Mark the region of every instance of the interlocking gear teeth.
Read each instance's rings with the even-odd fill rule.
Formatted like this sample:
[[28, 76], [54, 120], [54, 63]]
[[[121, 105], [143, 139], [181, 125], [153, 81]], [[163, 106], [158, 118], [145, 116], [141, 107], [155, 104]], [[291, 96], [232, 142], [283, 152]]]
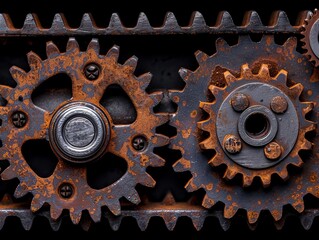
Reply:
[[[15, 191], [14, 197], [22, 197], [30, 191], [33, 195], [30, 209], [36, 213], [46, 202], [50, 205], [50, 214], [53, 219], [58, 219], [64, 209], [69, 210], [71, 219], [76, 224], [80, 222], [83, 210], [87, 210], [94, 221], [99, 221], [101, 217], [101, 207], [107, 206], [112, 213], [116, 215], [120, 214], [121, 210], [119, 199], [123, 197], [134, 204], [138, 204], [140, 200], [135, 185], [140, 184], [150, 187], [155, 185], [153, 178], [145, 171], [148, 166], [158, 167], [164, 165], [165, 161], [153, 152], [153, 148], [168, 145], [168, 138], [155, 132], [156, 127], [161, 125], [168, 121], [168, 116], [164, 114], [154, 114], [153, 108], [162, 97], [162, 93], [147, 94], [144, 90], [151, 79], [151, 74], [144, 74], [138, 77], [134, 76], [137, 58], [133, 57], [129, 59], [122, 65], [118, 64], [119, 46], [113, 46], [105, 56], [99, 54], [99, 45], [97, 39], [93, 39], [89, 44], [86, 52], [81, 52], [78, 43], [74, 38], [70, 38], [66, 47], [66, 52], [61, 53], [53, 42], [48, 42], [46, 50], [48, 59], [43, 60], [31, 51], [27, 56], [31, 71], [27, 72], [17, 67], [12, 67], [10, 71], [13, 78], [18, 84], [15, 88], [0, 86], [1, 96], [7, 100], [7, 105], [0, 108], [2, 123], [0, 133], [3, 144], [1, 151], [1, 160], [8, 160], [10, 164], [1, 175], [4, 180], [18, 178], [20, 182]], [[113, 184], [99, 190], [91, 188], [86, 181], [86, 167], [75, 167], [66, 162], [58, 155], [59, 160], [53, 174], [46, 178], [39, 177], [29, 166], [22, 155], [21, 147], [26, 141], [36, 139], [48, 139], [49, 124], [56, 111], [49, 112], [34, 105], [31, 99], [32, 92], [42, 83], [59, 72], [68, 74], [72, 82], [72, 99], [63, 103], [58, 108], [72, 103], [87, 102], [104, 112], [106, 116], [110, 116], [99, 102], [109, 84], [119, 84], [131, 98], [134, 105], [138, 112], [136, 120], [130, 125], [114, 125], [110, 117], [108, 119], [111, 125], [111, 138], [106, 150], [126, 160], [128, 167], [127, 172]], [[87, 80], [82, 71], [86, 63], [96, 62], [101, 67], [101, 75], [94, 81]], [[75, 196], [67, 200], [61, 198], [57, 193], [59, 185], [64, 182], [68, 182], [75, 188]], [[20, 111], [26, 114], [28, 120], [25, 126], [21, 128], [12, 127], [11, 114], [16, 111]], [[133, 137], [142, 134], [148, 141], [147, 148], [142, 152], [135, 151], [131, 145]]]
[[305, 19], [303, 24], [302, 27], [301, 35], [302, 35], [301, 41], [304, 45], [302, 47], [305, 51], [304, 55], [309, 59], [309, 61], [313, 63], [315, 67], [319, 67], [319, 44], [318, 40], [319, 28], [319, 14], [317, 9], [315, 9], [310, 15], [309, 13], [306, 19]]
[[[171, 92], [171, 98], [179, 107], [169, 123], [177, 129], [177, 134], [171, 141], [172, 148], [181, 151], [182, 157], [173, 165], [176, 172], [188, 171], [193, 175], [185, 187], [190, 192], [203, 188], [206, 193], [202, 201], [203, 207], [210, 208], [220, 201], [224, 204], [224, 216], [231, 219], [239, 209], [245, 210], [249, 224], [256, 223], [262, 211], [269, 211], [275, 221], [281, 220], [284, 205], [290, 205], [299, 213], [304, 210], [304, 195], [311, 194], [319, 198], [318, 192], [314, 190], [318, 185], [315, 179], [317, 166], [313, 157], [301, 160], [306, 162], [302, 167], [301, 173], [295, 174], [285, 183], [279, 182], [266, 189], [262, 187], [257, 189], [247, 188], [227, 181], [212, 167], [208, 163], [211, 159], [203, 154], [204, 148], [213, 149], [213, 141], [200, 139], [199, 134], [203, 131], [197, 128], [197, 123], [203, 120], [201, 110], [207, 111], [211, 116], [217, 113], [211, 108], [220, 98], [222, 93], [228, 86], [226, 81], [221, 81], [227, 71], [238, 78], [241, 67], [248, 65], [253, 71], [252, 76], [258, 75], [257, 69], [263, 68], [259, 74], [268, 77], [268, 67], [270, 74], [270, 79], [276, 79], [270, 83], [280, 82], [288, 92], [292, 93], [293, 101], [298, 102], [297, 109], [303, 129], [299, 135], [300, 146], [296, 147], [294, 151], [307, 150], [314, 146], [305, 138], [305, 133], [314, 130], [315, 124], [306, 118], [306, 113], [311, 110], [317, 112], [317, 107], [312, 104], [316, 98], [310, 90], [316, 87], [308, 80], [316, 76], [317, 72], [305, 72], [304, 68], [313, 68], [307, 58], [296, 50], [297, 42], [295, 38], [289, 38], [283, 45], [275, 44], [273, 36], [264, 36], [260, 42], [253, 42], [249, 36], [240, 36], [237, 45], [229, 46], [226, 41], [220, 38], [216, 42], [216, 53], [209, 57], [205, 54], [197, 52], [196, 57], [200, 66], [194, 71], [181, 69], [180, 74], [186, 83], [184, 90]], [[214, 96], [218, 96], [215, 102], [208, 103], [207, 91], [210, 87]], [[202, 129], [212, 131], [212, 125], [205, 121], [199, 124]], [[294, 152], [295, 158], [294, 162], [298, 167], [301, 163], [298, 153]], [[284, 166], [280, 174], [285, 180], [288, 174]], [[228, 171], [228, 178], [233, 178], [233, 171]], [[289, 83], [293, 83], [291, 88], [286, 85], [287, 75]], [[303, 91], [302, 87], [298, 82], [307, 88]], [[301, 92], [303, 101], [299, 99]], [[281, 68], [285, 72], [278, 72]], [[265, 180], [266, 186], [269, 181]]]

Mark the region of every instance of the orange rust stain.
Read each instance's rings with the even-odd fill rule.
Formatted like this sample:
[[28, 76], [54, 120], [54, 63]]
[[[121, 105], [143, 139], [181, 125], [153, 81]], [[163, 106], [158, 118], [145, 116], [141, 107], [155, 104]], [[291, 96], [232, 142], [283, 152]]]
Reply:
[[143, 155], [142, 155], [140, 159], [140, 162], [141, 166], [146, 167], [149, 161], [149, 158], [147, 156]]
[[182, 102], [183, 107], [185, 107], [187, 104], [187, 102], [185, 101]]
[[190, 169], [191, 165], [190, 161], [189, 161], [185, 159], [180, 159], [178, 162], [185, 167], [185, 168]]
[[174, 96], [173, 99], [174, 102], [178, 103], [180, 100], [181, 99], [177, 96]]
[[188, 130], [182, 130], [182, 136], [185, 140], [186, 139], [190, 136], [191, 132], [191, 129], [186, 129]]
[[229, 201], [233, 200], [232, 199], [231, 195], [227, 195], [227, 200]]
[[312, 96], [313, 93], [312, 90], [308, 90], [307, 92], [308, 96]]
[[190, 118], [195, 118], [197, 115], [197, 111], [195, 110], [193, 110], [190, 115], [192, 117]]
[[310, 182], [314, 183], [318, 182], [318, 176], [316, 172], [312, 172], [309, 178]]
[[211, 183], [206, 185], [206, 189], [210, 191], [213, 189], [213, 184]]
[[276, 52], [280, 54], [281, 52], [282, 54], [282, 49], [281, 48], [277, 48]]

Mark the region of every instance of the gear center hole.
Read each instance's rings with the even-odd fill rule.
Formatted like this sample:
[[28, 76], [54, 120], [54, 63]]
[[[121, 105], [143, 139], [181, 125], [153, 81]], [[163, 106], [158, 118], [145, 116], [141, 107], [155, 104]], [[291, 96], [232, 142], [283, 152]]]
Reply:
[[254, 113], [247, 117], [247, 118], [245, 122], [245, 130], [247, 134], [248, 135], [252, 138], [258, 139], [263, 137], [268, 134], [268, 133], [270, 129], [270, 124], [269, 120], [264, 114], [260, 113]]

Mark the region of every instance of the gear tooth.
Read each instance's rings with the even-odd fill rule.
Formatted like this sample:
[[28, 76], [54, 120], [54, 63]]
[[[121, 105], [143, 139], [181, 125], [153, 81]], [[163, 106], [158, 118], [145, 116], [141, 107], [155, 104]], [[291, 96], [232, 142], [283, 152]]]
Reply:
[[194, 228], [197, 230], [195, 231], [200, 231], [203, 227], [205, 221], [205, 217], [193, 217], [191, 218]]
[[31, 51], [27, 55], [28, 62], [31, 69], [39, 69], [41, 67], [42, 61], [42, 60], [38, 55]]
[[253, 181], [254, 177], [252, 176], [243, 175], [243, 187], [247, 187], [251, 186], [251, 185]]
[[[299, 155], [296, 155], [293, 159], [292, 157], [290, 164], [296, 167], [301, 168], [304, 163]], [[309, 150], [309, 148], [308, 148], [304, 150]], [[302, 149], [304, 148], [299, 148]]]
[[282, 210], [282, 209], [277, 209], [270, 211], [270, 212], [276, 222], [280, 220], [282, 217], [282, 213], [283, 215]]
[[119, 200], [115, 199], [112, 199], [112, 202], [111, 200], [109, 205], [108, 203], [108, 207], [111, 212], [116, 216], [120, 215], [121, 213], [121, 208]]
[[124, 64], [124, 66], [129, 66], [127, 67], [131, 68], [131, 71], [134, 72], [136, 68], [138, 62], [138, 58], [135, 56], [130, 57], [127, 61], [126, 59], [126, 62]]
[[51, 218], [55, 221], [59, 220], [58, 219], [61, 215], [63, 211], [63, 208], [57, 207], [53, 205], [50, 205], [50, 214]]
[[[302, 102], [301, 104], [305, 107], [301, 110], [303, 111], [303, 116], [304, 116], [313, 110], [314, 106], [314, 103], [312, 102]], [[1, 94], [1, 88], [0, 90], [0, 96]]]
[[79, 224], [80, 221], [82, 216], [82, 211], [76, 211], [73, 209], [71, 210], [70, 208], [70, 216], [72, 223], [76, 225]]
[[33, 216], [29, 218], [20, 218], [20, 221], [22, 226], [25, 231], [29, 231], [30, 230], [32, 226], [34, 221], [34, 217]]
[[289, 49], [294, 50], [296, 49], [298, 42], [298, 41], [296, 37], [289, 37], [287, 41], [285, 42], [283, 46], [284, 46], [285, 49]]
[[216, 24], [216, 26], [220, 29], [226, 29], [236, 27], [231, 16], [229, 12], [225, 11], [221, 11], [221, 13], [220, 11], [217, 17]]
[[115, 45], [114, 45], [107, 53], [105, 57], [107, 58], [111, 58], [114, 59], [115, 63], [116, 62], [118, 61], [119, 53], [119, 46]]
[[283, 70], [280, 70], [275, 78], [277, 82], [278, 82], [286, 86], [287, 84], [287, 71]]
[[169, 144], [170, 142], [170, 141], [169, 137], [168, 137], [164, 135], [159, 134], [155, 134], [155, 136], [152, 140], [153, 143], [155, 147], [161, 147]]
[[269, 24], [269, 26], [276, 27], [282, 26], [288, 28], [292, 28], [292, 27], [288, 18], [287, 14], [283, 11], [274, 11], [271, 16]]
[[96, 223], [96, 222], [100, 222], [101, 220], [102, 215], [101, 208], [99, 207], [93, 207], [92, 209], [88, 209], [88, 211], [92, 220]]
[[175, 13], [169, 12], [168, 12], [165, 17], [164, 23], [162, 27], [163, 29], [167, 30], [176, 29], [174, 30], [180, 29], [180, 27], [174, 14]]
[[153, 30], [152, 26], [151, 26], [146, 14], [143, 12], [142, 11], [139, 15], [137, 23], [135, 27], [135, 29], [140, 30], [147, 31], [151, 31]]
[[225, 48], [229, 48], [229, 46], [227, 42], [222, 38], [218, 38], [215, 43], [216, 51], [219, 52], [223, 52]]
[[[250, 45], [254, 43], [251, 38], [250, 35], [240, 35], [238, 39], [238, 44], [236, 45], [239, 45], [250, 44]], [[255, 44], [257, 44], [256, 42]]]
[[299, 99], [300, 96], [304, 88], [302, 84], [298, 83], [289, 88], [290, 89], [291, 97], [292, 95], [295, 99]]
[[10, 96], [12, 93], [12, 88], [8, 86], [2, 85], [0, 85], [0, 96], [5, 99], [7, 100]]
[[212, 122], [209, 118], [208, 120], [204, 120], [197, 123], [197, 127], [201, 129], [202, 130], [209, 132], [210, 132], [210, 130], [212, 127]]
[[66, 31], [66, 29], [69, 29], [69, 26], [65, 17], [64, 14], [60, 13], [56, 13], [58, 14], [55, 14], [53, 20], [50, 30], [53, 31]]
[[203, 16], [200, 12], [196, 11], [194, 13], [193, 11], [192, 17], [190, 21], [189, 25], [194, 31], [202, 29], [206, 29], [207, 27], [206, 22]]
[[8, 32], [6, 31], [14, 29], [14, 26], [11, 19], [9, 15], [5, 13], [1, 13], [0, 16], [0, 32]]
[[300, 213], [304, 211], [304, 202], [302, 198], [301, 198], [294, 203], [292, 205], [295, 210]]
[[179, 72], [179, 75], [184, 79], [182, 80], [187, 80], [191, 75], [192, 73], [193, 72], [185, 68], [180, 68], [178, 72]]
[[243, 64], [241, 67], [241, 74], [243, 78], [247, 78], [249, 79], [253, 78], [253, 74], [251, 70], [248, 65], [249, 64]]
[[66, 51], [69, 52], [79, 52], [80, 50], [79, 45], [75, 38], [71, 37], [70, 37], [67, 43]]
[[49, 42], [47, 42], [46, 45], [46, 53], [48, 58], [52, 58], [57, 57], [60, 53], [60, 52], [57, 46], [51, 41]]
[[150, 187], [154, 187], [156, 183], [156, 181], [146, 172], [143, 176], [142, 181], [141, 179], [141, 184], [143, 184], [145, 186]]
[[140, 83], [140, 87], [144, 90], [148, 87], [152, 78], [152, 74], [148, 72], [149, 73], [145, 73], [140, 76], [137, 78]]
[[169, 231], [173, 231], [176, 225], [178, 218], [179, 217], [177, 217], [172, 214], [170, 214], [169, 217], [165, 218], [163, 218], [166, 226]]
[[150, 217], [149, 215], [145, 214], [144, 213], [143, 217], [135, 217], [136, 219], [136, 223], [137, 221], [138, 227], [142, 230], [140, 231], [145, 231], [147, 228], [149, 223]]
[[111, 16], [110, 21], [108, 27], [110, 29], [115, 30], [113, 31], [118, 31], [123, 29], [123, 25], [121, 20], [118, 14], [117, 13], [113, 13]]
[[40, 30], [42, 27], [37, 15], [29, 13], [30, 14], [27, 14], [22, 28], [21, 31], [22, 32], [27, 32], [28, 34], [33, 33], [39, 32], [39, 28]]
[[122, 220], [123, 217], [121, 216], [119, 216], [115, 218], [108, 218], [109, 223], [111, 228], [113, 231], [117, 231], [119, 228], [121, 224]]
[[226, 81], [227, 85], [230, 85], [234, 82], [236, 82], [236, 78], [233, 74], [228, 71], [225, 71], [224, 73], [224, 77]]
[[[209, 164], [210, 165], [214, 167], [221, 166], [219, 165], [223, 164], [223, 156], [221, 154], [216, 152], [215, 156], [208, 162]], [[215, 149], [217, 147], [215, 146], [211, 149]]]
[[96, 25], [94, 20], [92, 16], [93, 15], [89, 13], [85, 13], [82, 17], [81, 23], [79, 29], [79, 30], [87, 32], [91, 32], [95, 29]]
[[270, 75], [268, 65], [266, 64], [262, 64], [259, 71], [258, 75], [261, 79], [266, 80], [270, 79]]
[[11, 165], [7, 167], [1, 174], [1, 179], [5, 181], [6, 180], [10, 180], [17, 177], [14, 170], [13, 171], [13, 166]]
[[259, 16], [257, 12], [255, 11], [247, 11], [244, 16], [242, 24], [242, 26], [245, 26], [247, 28], [249, 26], [256, 28], [254, 27], [262, 27], [263, 25]]
[[138, 205], [141, 201], [141, 200], [137, 191], [133, 188], [132, 189], [131, 188], [125, 197], [126, 199], [136, 205]]
[[284, 181], [288, 180], [289, 177], [287, 168], [283, 168], [279, 173], [277, 173], [281, 179], [282, 178]]
[[163, 92], [154, 92], [150, 94], [149, 93], [149, 97], [153, 100], [153, 106], [155, 106], [159, 104], [163, 98], [164, 96]]
[[150, 166], [155, 167], [160, 167], [165, 165], [165, 160], [159, 156], [154, 154], [153, 154], [151, 159], [150, 160]]
[[237, 212], [238, 210], [238, 206], [234, 204], [233, 205], [227, 206], [225, 204], [224, 212], [224, 216], [226, 219], [230, 219], [234, 217], [234, 216]]
[[264, 175], [260, 177], [263, 187], [266, 188], [270, 186], [271, 182], [271, 175]]
[[237, 172], [232, 169], [231, 169], [228, 167], [225, 171], [223, 178], [227, 179], [228, 180], [232, 180], [237, 174]]
[[212, 107], [214, 104], [215, 103], [205, 102], [200, 102], [199, 107], [203, 109], [203, 110], [209, 114], [213, 113], [212, 112]]
[[100, 47], [99, 40], [97, 38], [93, 38], [90, 42], [87, 48], [87, 51], [93, 50], [96, 54], [97, 55], [99, 55], [100, 51]]
[[32, 212], [36, 212], [42, 207], [44, 203], [40, 200], [40, 196], [39, 194], [35, 196], [32, 199], [31, 203], [31, 207], [30, 207]]
[[260, 212], [252, 211], [247, 211], [247, 219], [249, 224], [255, 224], [257, 221], [260, 215]]
[[194, 178], [192, 178], [186, 183], [185, 188], [188, 192], [193, 192], [199, 189], [199, 188], [195, 183], [195, 182]]
[[219, 94], [219, 92], [223, 91], [223, 88], [217, 87], [219, 86], [211, 85], [208, 87], [211, 93], [217, 98]]
[[209, 209], [213, 206], [215, 205], [215, 201], [211, 198], [207, 195], [209, 194], [205, 194], [203, 199], [202, 202], [202, 206], [208, 209]]
[[199, 50], [198, 49], [195, 53], [195, 55], [196, 59], [199, 64], [200, 65], [204, 64], [207, 60], [209, 57], [207, 54]]
[[191, 166], [191, 162], [190, 161], [185, 159], [186, 158], [182, 158], [180, 159], [176, 162], [174, 163], [173, 168], [175, 172], [180, 172], [189, 171]]
[[10, 71], [12, 77], [17, 83], [19, 85], [24, 81], [27, 75], [25, 71], [22, 69], [18, 67], [14, 66], [12, 66], [9, 71]]

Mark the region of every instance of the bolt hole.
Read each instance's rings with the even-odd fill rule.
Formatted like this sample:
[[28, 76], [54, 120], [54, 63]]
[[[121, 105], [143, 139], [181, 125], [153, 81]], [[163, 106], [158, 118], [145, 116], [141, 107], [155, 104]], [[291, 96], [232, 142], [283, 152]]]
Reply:
[[23, 97], [21, 96], [19, 96], [18, 99], [20, 102], [23, 102]]
[[253, 138], [260, 138], [264, 136], [269, 132], [270, 126], [268, 118], [264, 115], [260, 113], [255, 113], [247, 117], [245, 124], [245, 130], [248, 135]]

